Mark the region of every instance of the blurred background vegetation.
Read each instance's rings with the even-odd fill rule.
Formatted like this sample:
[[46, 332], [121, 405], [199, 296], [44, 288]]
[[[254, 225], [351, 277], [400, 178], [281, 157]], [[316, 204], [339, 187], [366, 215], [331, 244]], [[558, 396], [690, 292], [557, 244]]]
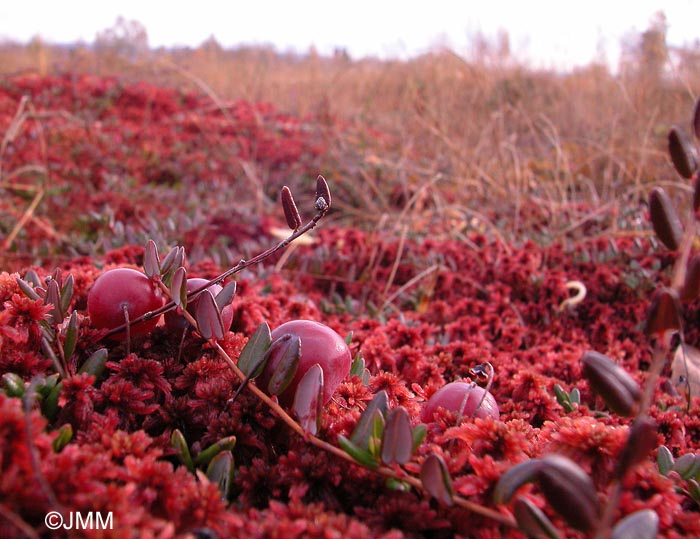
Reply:
[[7, 42], [0, 44], [0, 75], [82, 73], [117, 76], [128, 81], [147, 81], [159, 85], [203, 91], [216, 100], [244, 100], [273, 103], [278, 110], [326, 125], [328, 167], [337, 172], [329, 179], [338, 197], [339, 218], [357, 226], [393, 225], [398, 230], [438, 224], [438, 228], [456, 236], [468, 230], [491, 230], [512, 240], [533, 239], [543, 242], [604, 232], [614, 234], [643, 234], [649, 226], [639, 218], [651, 181], [678, 195], [691, 188], [676, 178], [667, 156], [666, 135], [672, 123], [685, 126], [700, 83], [700, 43], [681, 49], [666, 46], [666, 20], [660, 12], [645, 31], [626, 40], [619, 66], [613, 71], [601, 61], [563, 73], [531, 68], [514, 60], [506, 34], [493, 41], [476, 36], [469, 58], [443, 48], [409, 60], [351, 59], [343, 49], [326, 58], [311, 50], [304, 54], [281, 53], [266, 47], [223, 48], [213, 37], [196, 48], [151, 49], [145, 27], [136, 21], [120, 19], [112, 27], [98, 33], [92, 44], [53, 45], [36, 38], [25, 44]]

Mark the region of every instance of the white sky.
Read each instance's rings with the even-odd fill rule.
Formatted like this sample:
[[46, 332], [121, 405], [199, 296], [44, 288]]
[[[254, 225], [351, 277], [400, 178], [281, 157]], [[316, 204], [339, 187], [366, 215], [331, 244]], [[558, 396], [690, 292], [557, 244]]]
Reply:
[[616, 66], [621, 38], [636, 32], [643, 32], [656, 12], [663, 10], [668, 22], [668, 42], [672, 45], [689, 44], [700, 38], [700, 0], [637, 0], [633, 2], [618, 0], [465, 0], [418, 2], [390, 0], [359, 0], [339, 2], [330, 0], [252, 0], [240, 1], [207, 0], [191, 1], [122, 0], [118, 2], [94, 0], [4, 0], [0, 5], [0, 38], [26, 42], [38, 34], [46, 41], [57, 43], [92, 42], [97, 32], [114, 25], [118, 16], [138, 21], [146, 27], [151, 46], [187, 45], [196, 47], [212, 35], [225, 47], [241, 44], [273, 44], [277, 50], [304, 52], [313, 44], [322, 53], [329, 53], [336, 47], [344, 47], [352, 57], [371, 56], [404, 58], [425, 51], [438, 44], [448, 45], [458, 53], [469, 53], [470, 37], [478, 33], [494, 38], [500, 29], [508, 32], [512, 50], [518, 58], [542, 67], [566, 67], [585, 64], [600, 56], [601, 47], [612, 66]]

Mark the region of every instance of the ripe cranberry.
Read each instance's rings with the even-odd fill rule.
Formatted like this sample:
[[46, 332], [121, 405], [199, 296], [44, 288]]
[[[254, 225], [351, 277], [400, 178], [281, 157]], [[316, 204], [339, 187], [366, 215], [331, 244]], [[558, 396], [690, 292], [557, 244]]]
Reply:
[[[183, 315], [178, 314], [177, 310], [172, 310], [165, 313], [164, 317], [164, 321], [167, 328], [173, 331], [185, 329], [189, 324]], [[230, 329], [233, 318], [233, 306], [230, 304], [223, 308], [221, 313], [223, 325], [225, 330]], [[187, 294], [200, 288], [209, 281], [203, 278], [188, 278], [186, 286]], [[199, 296], [187, 304], [187, 311], [193, 316], [195, 316], [196, 308], [199, 298]], [[222, 290], [222, 285], [216, 284], [207, 287], [214, 297]]]
[[[498, 419], [499, 411], [497, 403], [492, 394], [485, 389], [472, 383], [458, 381], [447, 384], [434, 393], [422, 409], [421, 420], [429, 423], [439, 408], [443, 408], [456, 414], [461, 412], [462, 418], [469, 418], [473, 416], [479, 418], [489, 418]], [[474, 410], [479, 407], [474, 415]]]
[[[156, 286], [146, 275], [134, 269], [128, 268], [116, 268], [107, 271], [98, 277], [89, 292], [87, 300], [88, 311], [92, 325], [96, 328], [113, 329], [125, 323], [124, 307], [128, 311], [129, 319], [133, 320], [146, 313], [160, 308], [163, 303], [163, 299]], [[131, 326], [130, 331], [131, 335], [140, 335], [149, 333], [157, 324], [159, 317]], [[115, 338], [124, 338], [125, 332], [115, 335]]]
[[[351, 353], [344, 339], [328, 326], [314, 321], [306, 320], [294, 320], [283, 324], [272, 331], [271, 336], [273, 341], [286, 334], [299, 337], [301, 342], [301, 355], [296, 373], [292, 381], [285, 391], [279, 395], [280, 404], [288, 407], [293, 401], [296, 389], [303, 376], [317, 362], [323, 370], [324, 382], [324, 391], [323, 400], [324, 404], [329, 401], [339, 385], [349, 374], [352, 362]], [[256, 382], [261, 388], [266, 389], [270, 379], [280, 361], [281, 356], [273, 354], [269, 359], [264, 370]]]

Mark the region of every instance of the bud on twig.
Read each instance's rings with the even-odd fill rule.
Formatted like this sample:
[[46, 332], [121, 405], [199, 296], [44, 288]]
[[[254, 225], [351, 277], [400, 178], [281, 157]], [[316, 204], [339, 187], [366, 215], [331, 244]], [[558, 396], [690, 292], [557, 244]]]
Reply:
[[658, 290], [654, 293], [648, 313], [645, 326], [645, 333], [650, 337], [665, 337], [668, 332], [681, 332], [682, 328], [681, 313], [680, 304], [678, 294], [674, 289], [664, 287]]
[[303, 224], [298, 210], [290, 190], [287, 186], [284, 186], [281, 191], [281, 200], [286, 221], [290, 229], [296, 230]]
[[656, 187], [650, 192], [649, 199], [650, 216], [653, 228], [660, 241], [668, 248], [672, 250], [677, 250], [680, 245], [683, 234], [683, 227], [674, 206], [666, 192], [660, 187]]
[[689, 138], [684, 131], [674, 125], [669, 132], [668, 139], [669, 154], [678, 173], [685, 178], [691, 178], [693, 174], [698, 168], [698, 162], [695, 150]]
[[331, 207], [331, 196], [329, 188], [327, 182], [323, 176], [319, 175], [317, 178], [316, 195], [316, 200], [315, 205], [317, 210], [324, 213]]
[[630, 429], [627, 441], [619, 457], [617, 467], [617, 474], [620, 479], [634, 466], [645, 459], [648, 455], [657, 445], [657, 426], [654, 420], [645, 416], [641, 416], [634, 421]]

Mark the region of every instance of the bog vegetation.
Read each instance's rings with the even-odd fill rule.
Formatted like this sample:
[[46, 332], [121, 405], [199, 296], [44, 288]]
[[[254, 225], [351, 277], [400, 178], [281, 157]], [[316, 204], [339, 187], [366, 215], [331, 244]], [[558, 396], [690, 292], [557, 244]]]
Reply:
[[334, 56], [280, 54], [266, 48], [225, 50], [212, 39], [195, 49], [150, 50], [144, 27], [122, 19], [89, 46], [5, 45], [0, 46], [0, 242], [0, 535], [10, 537], [71, 536], [69, 530], [48, 530], [47, 512], [111, 512], [115, 530], [101, 530], [103, 537], [584, 537], [625, 539], [700, 537], [700, 255], [698, 249], [700, 102], [700, 48], [668, 49], [662, 17], [627, 45], [618, 74], [597, 63], [568, 73], [530, 70], [514, 62], [505, 46], [481, 42], [478, 56], [468, 60], [442, 49], [408, 61], [351, 60], [339, 50]]

